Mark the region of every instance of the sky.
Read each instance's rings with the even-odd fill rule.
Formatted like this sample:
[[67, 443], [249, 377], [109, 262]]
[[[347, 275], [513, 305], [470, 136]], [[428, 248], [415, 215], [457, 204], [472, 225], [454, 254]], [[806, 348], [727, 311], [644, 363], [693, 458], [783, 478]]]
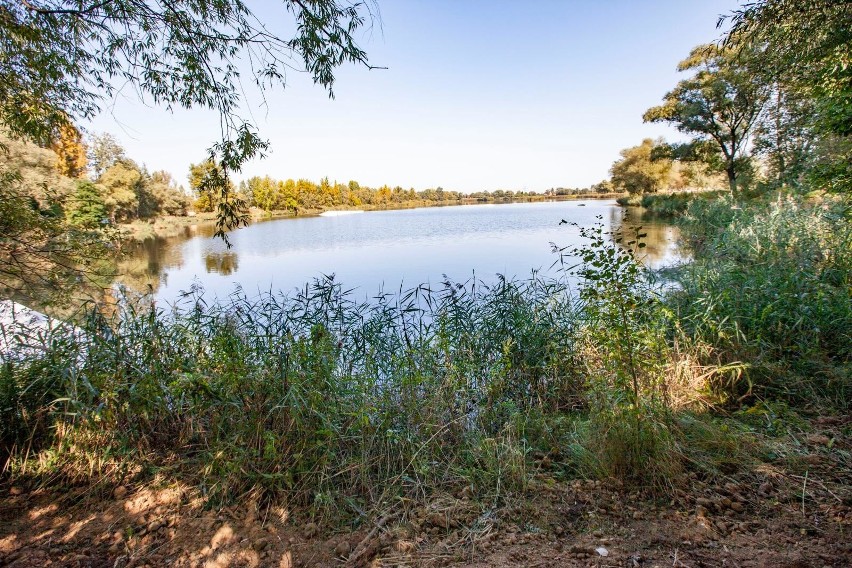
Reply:
[[[409, 0], [378, 0], [380, 20], [358, 37], [372, 64], [387, 69], [371, 69], [351, 65], [337, 69], [334, 101], [304, 73], [290, 73], [286, 89], [267, 92], [265, 105], [247, 84], [244, 113], [272, 145], [269, 157], [248, 163], [237, 179], [266, 174], [275, 178], [353, 180], [374, 188], [384, 184], [421, 189], [438, 187], [465, 192], [503, 190], [543, 191], [552, 187], [584, 187], [605, 179], [620, 150], [649, 138], [685, 139], [667, 125], [643, 124], [642, 113], [659, 102], [681, 77], [675, 66], [696, 45], [718, 39], [717, 18], [739, 6], [736, 0]], [[186, 184], [189, 164], [201, 161], [220, 132], [217, 114], [203, 109], [167, 111], [140, 103], [131, 91], [123, 90], [105, 104], [103, 112], [84, 127], [91, 132], [110, 132], [122, 143], [131, 158], [153, 170], [168, 170], [179, 183]], [[273, 27], [287, 16], [277, 1], [248, 2], [258, 16]]]

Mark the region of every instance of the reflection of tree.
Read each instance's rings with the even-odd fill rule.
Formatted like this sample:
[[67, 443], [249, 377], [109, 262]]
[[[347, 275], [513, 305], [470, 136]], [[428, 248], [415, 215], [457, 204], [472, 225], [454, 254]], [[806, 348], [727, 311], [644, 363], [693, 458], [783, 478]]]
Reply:
[[161, 284], [161, 280], [166, 277], [165, 270], [174, 267], [180, 267], [184, 264], [180, 246], [186, 238], [170, 238], [154, 237], [141, 242], [127, 245], [126, 251], [118, 264], [119, 282], [136, 292], [145, 293], [149, 291], [156, 292]]
[[[635, 208], [626, 209], [616, 207], [611, 209], [610, 216], [610, 224], [613, 235], [623, 236], [618, 245], [623, 249], [632, 251], [636, 257], [652, 268], [660, 265], [664, 262], [677, 256], [679, 233], [678, 228]], [[646, 244], [644, 248], [638, 248], [638, 242], [630, 243], [636, 239], [639, 226], [641, 234], [647, 235], [638, 240]]]
[[210, 252], [206, 253], [204, 258], [206, 271], [209, 273], [215, 273], [227, 276], [231, 274], [238, 269], [238, 256], [234, 251], [227, 252]]

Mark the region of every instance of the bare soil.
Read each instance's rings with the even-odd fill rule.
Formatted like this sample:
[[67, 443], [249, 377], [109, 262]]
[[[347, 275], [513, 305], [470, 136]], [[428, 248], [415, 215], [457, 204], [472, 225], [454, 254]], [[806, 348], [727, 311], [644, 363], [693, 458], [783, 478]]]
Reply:
[[178, 567], [432, 566], [507, 567], [581, 566], [634, 568], [757, 567], [773, 568], [852, 567], [852, 472], [848, 470], [849, 440], [838, 437], [834, 421], [802, 439], [803, 475], [770, 463], [736, 477], [707, 481], [696, 478], [665, 500], [622, 488], [618, 482], [557, 482], [543, 469], [521, 497], [484, 504], [465, 490], [439, 495], [423, 505], [400, 501], [398, 507], [350, 532], [331, 529], [332, 523], [297, 519], [283, 508], [259, 505], [248, 497], [237, 500], [240, 504], [216, 511], [207, 510], [191, 489], [179, 487], [118, 487], [109, 495], [91, 488], [61, 492], [7, 486], [0, 494], [0, 565], [23, 568], [52, 566], [112, 568], [173, 566]]

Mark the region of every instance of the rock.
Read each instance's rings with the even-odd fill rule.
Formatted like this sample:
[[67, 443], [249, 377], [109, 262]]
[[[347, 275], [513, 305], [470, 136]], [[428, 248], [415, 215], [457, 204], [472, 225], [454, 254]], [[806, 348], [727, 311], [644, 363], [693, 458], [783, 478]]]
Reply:
[[441, 513], [437, 512], [433, 512], [429, 514], [427, 521], [432, 525], [439, 528], [448, 529], [450, 525], [449, 520], [446, 514]]
[[348, 557], [351, 551], [351, 546], [349, 542], [345, 540], [343, 540], [334, 547], [334, 553], [336, 557]]
[[266, 549], [269, 545], [268, 540], [262, 537], [255, 539], [252, 543], [252, 547], [255, 551], [260, 552]]
[[758, 493], [761, 495], [765, 496], [770, 494], [772, 490], [772, 484], [767, 481], [762, 483], [761, 484], [758, 489]]
[[121, 499], [125, 497], [127, 495], [128, 491], [126, 487], [124, 486], [117, 486], [113, 492], [113, 495], [115, 499]]
[[714, 507], [714, 502], [710, 499], [698, 497], [696, 500], [697, 505], [703, 507], [708, 510]]
[[729, 482], [724, 485], [724, 487], [727, 492], [731, 494], [735, 494], [739, 493], [740, 489], [740, 488], [737, 484], [730, 482]]
[[315, 537], [319, 533], [319, 529], [316, 523], [311, 522], [306, 524], [303, 528], [303, 534], [306, 539], [310, 539]]
[[730, 506], [731, 509], [739, 513], [743, 512], [745, 509], [744, 505], [740, 502], [732, 502]]
[[609, 550], [604, 547], [599, 547], [595, 549], [595, 551], [598, 555], [602, 557], [606, 557], [609, 556]]
[[17, 486], [14, 486], [10, 488], [9, 492], [11, 496], [19, 496], [23, 494], [23, 490], [22, 488]]
[[643, 519], [643, 515], [641, 511], [635, 511], [632, 516], [634, 520], [639, 520]]

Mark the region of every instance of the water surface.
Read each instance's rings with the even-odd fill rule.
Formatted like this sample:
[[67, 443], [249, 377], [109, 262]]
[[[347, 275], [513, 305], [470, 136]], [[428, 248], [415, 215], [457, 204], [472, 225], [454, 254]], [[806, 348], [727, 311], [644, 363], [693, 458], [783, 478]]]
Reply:
[[[140, 291], [150, 290], [158, 300], [170, 302], [197, 283], [201, 285], [208, 296], [225, 297], [239, 287], [249, 295], [271, 291], [292, 291], [314, 278], [330, 275], [361, 297], [371, 297], [381, 290], [392, 292], [424, 283], [439, 285], [446, 278], [462, 282], [474, 276], [486, 282], [495, 280], [497, 274], [521, 278], [528, 277], [534, 270], [555, 276], [553, 243], [562, 248], [581, 244], [578, 226], [590, 226], [599, 221], [608, 231], [640, 220], [637, 212], [630, 213], [610, 200], [591, 200], [491, 205], [474, 205], [368, 212], [359, 214], [271, 220], [257, 223], [230, 233], [231, 250], [221, 240], [212, 238], [210, 227], [198, 227], [184, 237], [151, 239], [138, 247], [121, 265], [122, 282]], [[655, 267], [679, 261], [676, 229], [660, 222], [641, 220], [648, 245], [643, 251], [644, 261]]]

